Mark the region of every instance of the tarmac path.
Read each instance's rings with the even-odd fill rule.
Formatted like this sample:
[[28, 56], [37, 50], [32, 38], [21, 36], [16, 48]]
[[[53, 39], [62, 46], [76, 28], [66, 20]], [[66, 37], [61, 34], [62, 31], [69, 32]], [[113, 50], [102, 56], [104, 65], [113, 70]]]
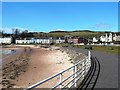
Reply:
[[[118, 62], [118, 58], [120, 58], [120, 55], [109, 54], [104, 52], [96, 51], [92, 51], [91, 49], [91, 53], [92, 57], [96, 57], [98, 60], [100, 64], [100, 72], [97, 82], [95, 86], [95, 88], [104, 88], [104, 89], [106, 88], [114, 90], [113, 89], [114, 87], [114, 89], [116, 88], [117, 90], [118, 86], [119, 85], [120, 85], [120, 82], [119, 83], [118, 85], [118, 81], [120, 81], [120, 79], [119, 77], [118, 79], [118, 74], [120, 74], [120, 72], [118, 72], [118, 70], [120, 67], [118, 67], [118, 64], [120, 64], [120, 62]], [[77, 52], [80, 52], [86, 54], [87, 56], [88, 50], [86, 49], [84, 49], [69, 47], [66, 48], [74, 50]]]

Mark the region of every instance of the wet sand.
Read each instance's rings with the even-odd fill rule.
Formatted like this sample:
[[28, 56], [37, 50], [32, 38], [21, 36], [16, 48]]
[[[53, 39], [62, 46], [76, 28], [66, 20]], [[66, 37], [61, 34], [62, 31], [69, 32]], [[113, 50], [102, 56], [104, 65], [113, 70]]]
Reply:
[[[0, 83], [1, 84], [4, 86], [1, 88], [10, 88], [14, 86], [16, 84], [11, 82], [17, 79], [16, 78], [20, 76], [25, 70], [24, 70], [26, 67], [28, 63], [29, 59], [28, 60], [30, 49], [31, 48], [27, 48], [27, 50], [26, 52], [25, 50], [26, 48], [25, 47], [23, 48], [18, 48], [20, 49], [13, 54], [8, 55], [10, 56], [6, 55], [6, 58], [5, 55], [2, 61], [2, 77], [1, 76], [0, 78], [2, 78], [2, 81]], [[10, 50], [12, 48], [6, 48]], [[13, 47], [12, 50], [15, 50]], [[5, 47], [4, 49], [6, 49]]]
[[2, 57], [2, 64], [4, 64], [8, 63], [12, 61], [18, 57], [20, 57], [23, 52], [23, 48], [2, 48], [2, 50], [13, 50], [15, 51], [9, 54], [3, 54]]

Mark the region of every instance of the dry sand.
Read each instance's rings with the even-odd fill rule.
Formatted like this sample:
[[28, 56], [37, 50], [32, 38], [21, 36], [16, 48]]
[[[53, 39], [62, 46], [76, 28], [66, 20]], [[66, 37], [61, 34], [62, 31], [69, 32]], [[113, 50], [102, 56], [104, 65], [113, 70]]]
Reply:
[[[29, 61], [23, 66], [26, 66], [22, 69], [24, 69], [22, 73], [21, 73], [14, 79], [10, 80], [11, 83], [14, 84], [14, 87], [23, 88], [25, 88], [34, 84], [55, 74], [73, 65], [74, 64], [70, 63], [69, 59], [70, 59], [66, 53], [64, 52], [59, 51], [61, 50], [51, 50], [42, 48], [38, 48], [30, 47], [32, 48], [32, 52], [30, 53], [28, 59], [29, 57]], [[59, 82], [59, 78], [58, 78], [54, 80], [52, 80], [54, 81], [45, 85], [40, 87], [44, 88], [47, 88], [52, 87], [50, 86], [54, 84], [54, 82]], [[21, 51], [21, 53], [17, 54], [14, 56], [9, 57], [10, 60], [8, 62], [11, 62], [11, 60], [15, 60], [15, 58], [22, 55], [23, 54], [25, 53], [22, 52], [23, 50], [22, 48]], [[71, 73], [70, 71], [68, 74]], [[5, 61], [7, 62], [7, 60]], [[20, 69], [20, 66], [19, 67]]]

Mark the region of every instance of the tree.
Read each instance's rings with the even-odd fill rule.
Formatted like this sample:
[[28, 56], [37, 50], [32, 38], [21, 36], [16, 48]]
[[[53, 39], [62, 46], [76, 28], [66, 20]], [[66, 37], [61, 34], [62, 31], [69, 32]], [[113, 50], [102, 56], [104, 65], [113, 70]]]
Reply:
[[16, 28], [12, 28], [12, 34], [16, 35], [20, 34], [20, 29]]
[[11, 35], [12, 39], [12, 43], [16, 44], [15, 43], [16, 37], [17, 39], [20, 35], [20, 30], [17, 28], [12, 28], [12, 37]]
[[24, 31], [21, 32], [25, 34], [28, 33], [28, 30], [24, 30]]
[[3, 36], [4, 34], [4, 30], [0, 30], [0, 36]]

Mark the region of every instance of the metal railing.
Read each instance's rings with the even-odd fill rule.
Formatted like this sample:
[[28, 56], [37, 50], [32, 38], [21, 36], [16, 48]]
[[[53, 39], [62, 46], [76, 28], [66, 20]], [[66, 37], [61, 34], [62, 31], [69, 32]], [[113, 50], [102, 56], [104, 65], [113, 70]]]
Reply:
[[[44, 80], [37, 83], [27, 88], [27, 90], [29, 90], [37, 87], [55, 78], [59, 76], [59, 81], [55, 83], [58, 83], [56, 84], [50, 88], [52, 89], [50, 90], [53, 90], [57, 88], [60, 88], [60, 90], [67, 88], [68, 89], [77, 87], [78, 81], [82, 82], [82, 81], [88, 72], [91, 66], [91, 53], [92, 52], [88, 51], [88, 56], [74, 65], [56, 74], [46, 79], [44, 79]], [[72, 74], [69, 74], [67, 77], [63, 78], [63, 75], [70, 70], [72, 70]]]

